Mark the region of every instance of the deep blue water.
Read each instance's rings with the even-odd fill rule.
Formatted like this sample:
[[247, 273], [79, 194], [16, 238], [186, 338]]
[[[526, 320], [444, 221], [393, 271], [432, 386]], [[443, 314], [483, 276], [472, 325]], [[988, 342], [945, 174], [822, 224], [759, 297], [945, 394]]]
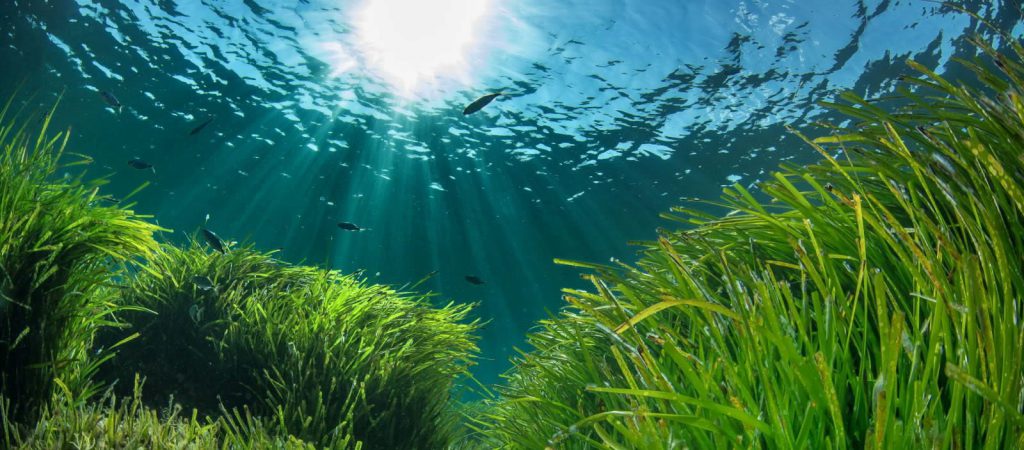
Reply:
[[[869, 97], [890, 91], [909, 57], [943, 71], [952, 57], [972, 55], [964, 37], [987, 30], [969, 16], [927, 1], [773, 0], [597, 0], [575, 1], [509, 0], [216, 0], [50, 1], [0, 0], [0, 81], [5, 99], [17, 90], [19, 102], [42, 108], [61, 98], [56, 124], [72, 128], [71, 149], [96, 158], [92, 173], [111, 176], [110, 194], [124, 195], [144, 182], [152, 183], [135, 198], [140, 212], [151, 214], [179, 241], [205, 223], [225, 238], [254, 242], [262, 249], [282, 248], [282, 259], [364, 272], [371, 281], [400, 285], [439, 271], [423, 288], [439, 293], [438, 301], [480, 302], [476, 315], [489, 322], [482, 334], [479, 379], [492, 384], [535, 321], [562, 306], [560, 288], [582, 285], [576, 270], [552, 264], [555, 257], [601, 262], [634, 255], [626, 241], [650, 239], [664, 222], [657, 215], [687, 197], [712, 198], [733, 181], [750, 186], [782, 162], [810, 162], [816, 155], [785, 130], [786, 124], [813, 134], [812, 122], [828, 116], [816, 103], [847, 89]], [[1019, 36], [1019, 4], [975, 1], [964, 6]], [[496, 90], [508, 93], [473, 115], [463, 116], [462, 108], [476, 97]], [[137, 157], [153, 165], [155, 171], [132, 169], [126, 162]], [[98, 92], [111, 92], [123, 106], [118, 110], [105, 102]], [[351, 233], [335, 226], [341, 220], [370, 229]], [[486, 284], [469, 284], [465, 275], [479, 276]], [[212, 116], [210, 124], [193, 135], [189, 132]]]

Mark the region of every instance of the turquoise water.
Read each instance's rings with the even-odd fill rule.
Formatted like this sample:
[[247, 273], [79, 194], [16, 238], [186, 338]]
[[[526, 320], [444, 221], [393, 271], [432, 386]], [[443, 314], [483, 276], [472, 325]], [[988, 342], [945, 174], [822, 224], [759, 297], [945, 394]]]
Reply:
[[[712, 198], [731, 182], [751, 185], [781, 163], [813, 161], [815, 154], [784, 130], [786, 125], [813, 132], [810, 124], [827, 114], [815, 104], [850, 88], [865, 97], [885, 93], [907, 69], [902, 61], [909, 57], [941, 70], [968, 48], [963, 37], [985, 29], [968, 16], [926, 1], [770, 1], [600, 0], [549, 2], [536, 0], [426, 1], [255, 0], [5, 1], [0, 6], [0, 87], [31, 107], [49, 106], [61, 97], [57, 125], [72, 127], [71, 149], [94, 157], [93, 174], [110, 175], [112, 195], [125, 195], [146, 181], [151, 184], [134, 199], [179, 241], [205, 224], [224, 238], [255, 242], [260, 249], [281, 249], [281, 259], [363, 271], [371, 281], [402, 285], [437, 271], [423, 286], [445, 299], [480, 303], [476, 314], [485, 321], [477, 377], [493, 384], [531, 325], [562, 305], [559, 288], [582, 286], [576, 270], [553, 264], [555, 257], [603, 262], [613, 257], [629, 261], [634, 251], [626, 242], [653, 238], [657, 227], [670, 225], [657, 217], [684, 197]], [[1019, 35], [1019, 5], [969, 1], [965, 7]], [[462, 109], [476, 97], [499, 90], [507, 94], [467, 117]], [[368, 230], [340, 230], [338, 222], [350, 222]], [[128, 166], [135, 157], [153, 169]], [[478, 276], [485, 284], [469, 283], [465, 276]], [[99, 93], [112, 93], [120, 108]]]

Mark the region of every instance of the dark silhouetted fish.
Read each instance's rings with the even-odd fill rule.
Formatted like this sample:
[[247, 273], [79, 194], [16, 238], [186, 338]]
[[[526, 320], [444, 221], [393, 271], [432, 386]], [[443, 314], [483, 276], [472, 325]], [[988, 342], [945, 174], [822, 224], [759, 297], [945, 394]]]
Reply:
[[222, 254], [226, 253], [226, 250], [223, 241], [214, 233], [208, 229], [204, 228], [201, 228], [201, 232], [206, 242], [214, 249]]
[[115, 108], [119, 113], [123, 106], [119, 100], [112, 94], [108, 92], [104, 91], [100, 91], [99, 93], [106, 103]]
[[470, 283], [476, 285], [481, 285], [486, 283], [483, 280], [476, 276], [470, 275], [468, 275], [464, 278]]
[[191, 278], [192, 283], [198, 288], [204, 291], [208, 291], [215, 288], [212, 280], [206, 276], [196, 275]]
[[136, 157], [129, 161], [128, 160], [128, 165], [132, 168], [139, 170], [148, 170], [146, 169], [152, 170], [155, 174], [155, 169], [153, 165], [145, 161], [140, 158]]
[[214, 116], [212, 116], [208, 118], [208, 119], [197, 126], [190, 131], [189, 135], [195, 135], [199, 133], [208, 125], [214, 120]]
[[467, 115], [471, 114], [480, 110], [495, 99], [497, 97], [505, 94], [501, 92], [493, 93], [482, 96], [475, 100], [465, 107], [462, 114]]
[[340, 228], [347, 231], [361, 231], [368, 230], [368, 228], [364, 228], [352, 223], [346, 222], [340, 222], [336, 225]]

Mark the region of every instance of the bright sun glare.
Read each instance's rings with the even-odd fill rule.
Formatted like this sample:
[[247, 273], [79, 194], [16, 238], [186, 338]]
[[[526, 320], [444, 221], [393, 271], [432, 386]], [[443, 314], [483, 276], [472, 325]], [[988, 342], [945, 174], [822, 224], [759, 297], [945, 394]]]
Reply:
[[465, 64], [464, 56], [480, 31], [476, 25], [485, 12], [487, 0], [367, 0], [355, 23], [361, 51], [368, 66], [408, 93], [419, 83], [441, 73], [461, 70]]

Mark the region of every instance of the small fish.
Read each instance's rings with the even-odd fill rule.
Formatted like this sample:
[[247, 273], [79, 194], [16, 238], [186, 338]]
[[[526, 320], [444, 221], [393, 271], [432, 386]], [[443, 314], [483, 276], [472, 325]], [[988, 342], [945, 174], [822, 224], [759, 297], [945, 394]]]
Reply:
[[502, 92], [496, 92], [498, 93], [493, 93], [482, 96], [475, 100], [465, 107], [462, 114], [467, 115], [471, 114], [480, 110], [495, 99], [497, 97], [505, 94]]
[[100, 95], [106, 103], [113, 107], [119, 112], [120, 112], [123, 106], [119, 100], [112, 94], [106, 91], [100, 91], [99, 93]]
[[214, 116], [210, 116], [208, 119], [197, 126], [190, 131], [189, 135], [195, 135], [199, 133], [208, 125], [214, 120]]
[[152, 170], [155, 174], [155, 169], [153, 165], [145, 161], [140, 158], [136, 157], [129, 161], [128, 160], [128, 165], [132, 168], [139, 170], [148, 170], [146, 169]]
[[476, 285], [481, 285], [486, 283], [483, 280], [476, 276], [470, 275], [468, 275], [464, 278], [470, 283]]
[[346, 222], [340, 222], [336, 225], [340, 228], [347, 231], [362, 231], [369, 230], [368, 228], [364, 228], [352, 223]]
[[223, 241], [213, 232], [206, 228], [201, 228], [201, 231], [205, 240], [212, 248], [221, 253], [225, 255], [226, 251]]
[[196, 275], [191, 278], [192, 283], [199, 289], [204, 291], [208, 291], [215, 288], [212, 280], [206, 276]]

